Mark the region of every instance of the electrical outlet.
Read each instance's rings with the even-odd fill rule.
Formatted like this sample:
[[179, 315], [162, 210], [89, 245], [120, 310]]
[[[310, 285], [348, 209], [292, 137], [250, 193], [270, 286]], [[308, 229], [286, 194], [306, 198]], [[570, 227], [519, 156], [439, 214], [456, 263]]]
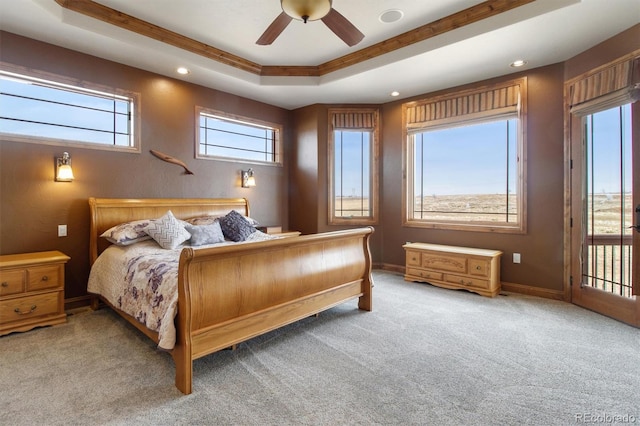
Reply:
[[513, 253], [513, 263], [519, 264], [520, 262], [521, 264], [521, 254], [519, 253]]
[[62, 237], [67, 236], [67, 226], [66, 224], [64, 225], [58, 225], [58, 237]]

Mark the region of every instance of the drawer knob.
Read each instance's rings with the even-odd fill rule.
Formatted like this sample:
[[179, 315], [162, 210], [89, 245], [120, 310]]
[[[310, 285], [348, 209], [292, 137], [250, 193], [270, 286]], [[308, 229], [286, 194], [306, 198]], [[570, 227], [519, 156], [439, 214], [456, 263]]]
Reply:
[[14, 312], [18, 314], [19, 315], [27, 315], [32, 313], [36, 310], [37, 306], [36, 305], [32, 305], [29, 311], [25, 312], [23, 312], [19, 309], [21, 308], [15, 308]]
[[2, 282], [0, 285], [0, 286], [5, 288], [9, 286], [8, 282]]
[[48, 275], [47, 277], [46, 275], [42, 277], [41, 280], [44, 281], [48, 281]]
[[477, 265], [479, 266], [476, 266], [476, 270], [481, 270], [481, 266]]

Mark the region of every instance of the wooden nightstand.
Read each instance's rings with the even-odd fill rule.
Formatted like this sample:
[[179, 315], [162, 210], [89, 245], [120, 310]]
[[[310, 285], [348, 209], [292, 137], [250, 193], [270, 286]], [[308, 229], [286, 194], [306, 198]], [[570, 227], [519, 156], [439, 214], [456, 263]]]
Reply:
[[281, 226], [259, 226], [255, 228], [262, 232], [272, 235], [277, 235], [283, 237], [289, 237], [298, 236], [302, 233], [298, 231], [282, 231]]
[[0, 335], [16, 332], [27, 331], [35, 327], [59, 324], [66, 322], [66, 315], [64, 311], [64, 266], [70, 258], [59, 251], [42, 252], [6, 255], [0, 256]]

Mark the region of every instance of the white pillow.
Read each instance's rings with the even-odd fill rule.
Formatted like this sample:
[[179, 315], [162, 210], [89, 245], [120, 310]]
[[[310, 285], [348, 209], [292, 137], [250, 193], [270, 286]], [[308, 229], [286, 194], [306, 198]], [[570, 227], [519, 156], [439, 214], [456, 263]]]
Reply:
[[174, 249], [191, 237], [191, 235], [184, 227], [183, 223], [174, 217], [173, 213], [169, 210], [166, 214], [159, 219], [153, 220], [143, 230], [163, 248], [168, 249]]
[[101, 236], [110, 242], [117, 245], [124, 246], [151, 239], [151, 237], [143, 230], [152, 221], [146, 218], [145, 220], [140, 220], [123, 223], [113, 227], [104, 232]]
[[193, 225], [189, 224], [185, 225], [185, 229], [191, 234], [190, 242], [192, 246], [220, 243], [225, 241], [222, 230], [218, 221], [216, 221], [209, 225]]

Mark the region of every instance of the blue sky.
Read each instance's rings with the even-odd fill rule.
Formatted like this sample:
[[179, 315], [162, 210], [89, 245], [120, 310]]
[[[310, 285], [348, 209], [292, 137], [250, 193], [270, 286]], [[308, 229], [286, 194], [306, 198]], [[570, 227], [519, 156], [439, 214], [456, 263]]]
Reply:
[[[425, 196], [434, 195], [491, 194], [506, 194], [508, 179], [509, 193], [515, 193], [517, 180], [516, 121], [510, 119], [508, 145], [509, 155], [507, 152], [507, 121], [498, 121], [426, 132], [416, 136], [415, 190], [417, 195], [422, 191]], [[509, 178], [507, 179], [507, 154], [510, 158]], [[424, 163], [424, 170], [420, 165]]]
[[334, 190], [336, 198], [343, 195], [346, 197], [368, 197], [369, 192], [370, 158], [371, 147], [370, 142], [370, 134], [366, 132], [352, 131], [336, 131], [334, 135], [335, 151], [334, 165], [336, 169], [335, 186]]
[[[56, 123], [64, 126], [57, 126], [9, 120], [0, 120], [0, 130], [7, 133], [28, 134], [52, 138], [109, 144], [113, 143], [113, 130], [124, 134], [117, 136], [118, 145], [127, 146], [129, 142], [127, 134], [129, 130], [128, 99], [97, 95], [88, 95], [16, 81], [12, 79], [0, 78], [0, 92], [11, 93], [30, 98], [54, 100], [59, 103], [43, 102], [3, 95], [0, 105], [0, 116], [42, 123]], [[64, 125], [80, 127], [85, 129], [66, 127]]]
[[[589, 163], [589, 170], [594, 179], [593, 186], [588, 182], [593, 193], [612, 193], [631, 192], [632, 184], [631, 139], [631, 110], [630, 105], [624, 105], [622, 109], [622, 118], [619, 108], [610, 109], [593, 115], [593, 124], [588, 123], [588, 130], [593, 132], [593, 166]], [[619, 130], [622, 121], [623, 135]], [[626, 159], [621, 166], [621, 158]], [[623, 174], [619, 173], [623, 169]]]

